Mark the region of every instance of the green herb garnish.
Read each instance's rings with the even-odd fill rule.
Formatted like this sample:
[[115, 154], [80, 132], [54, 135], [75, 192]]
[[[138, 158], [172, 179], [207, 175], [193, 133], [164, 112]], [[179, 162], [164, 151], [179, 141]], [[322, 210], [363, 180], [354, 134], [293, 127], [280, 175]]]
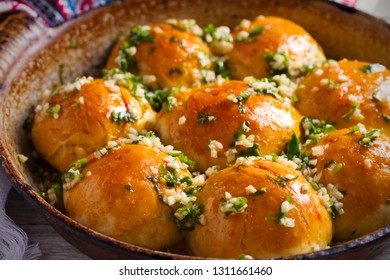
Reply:
[[353, 105], [351, 110], [350, 111], [350, 112], [343, 116], [343, 119], [346, 121], [350, 121], [358, 108], [360, 107], [360, 103], [359, 102], [355, 102]]
[[380, 64], [376, 63], [375, 64], [371, 64], [365, 65], [359, 68], [359, 70], [367, 74], [375, 73], [378, 72], [382, 72], [386, 70], [386, 67]]
[[149, 29], [139, 25], [136, 25], [132, 27], [129, 37], [127, 39], [131, 46], [134, 46], [138, 45], [143, 42], [154, 42], [155, 40], [154, 36], [151, 34]]
[[194, 230], [196, 224], [199, 223], [199, 219], [200, 217], [203, 213], [203, 205], [201, 204], [189, 204], [191, 205], [186, 205], [179, 208], [175, 211], [174, 216], [174, 220], [177, 226], [179, 227], [180, 231], [184, 231], [182, 230], [189, 231]]
[[285, 152], [289, 160], [291, 160], [295, 157], [293, 156], [299, 157], [301, 156], [300, 143], [300, 141], [298, 137], [297, 137], [295, 133], [293, 133], [291, 140], [287, 142], [286, 146], [285, 147]]
[[111, 119], [112, 121], [117, 123], [120, 125], [124, 122], [134, 123], [137, 121], [137, 117], [133, 116], [131, 112], [127, 111], [120, 111], [118, 112], [114, 110], [114, 111], [111, 112]]
[[159, 172], [159, 176], [166, 181], [168, 187], [174, 187], [178, 184], [186, 184], [187, 186], [191, 186], [193, 183], [190, 177], [187, 176], [183, 178], [178, 178], [176, 173], [178, 173], [173, 169], [167, 170], [163, 164], [162, 163], [159, 167], [158, 172]]
[[236, 132], [233, 137], [233, 141], [230, 143], [230, 147], [234, 147], [235, 146], [235, 142], [243, 135], [248, 131], [250, 130], [249, 125], [250, 127], [250, 123], [247, 121], [242, 123], [240, 128], [239, 131]]
[[61, 106], [58, 104], [55, 105], [50, 107], [49, 107], [46, 112], [47, 112], [47, 114], [53, 117], [56, 115], [58, 115], [61, 109]]
[[218, 119], [215, 116], [207, 114], [208, 113], [203, 112], [199, 112], [198, 115], [197, 119], [197, 123], [201, 125], [205, 123], [205, 121], [210, 122], [208, 123], [214, 122]]
[[373, 141], [378, 137], [379, 137], [380, 133], [381, 130], [377, 129], [375, 129], [367, 133], [364, 133], [362, 137], [362, 138], [359, 139], [359, 143], [362, 143], [365, 148], [366, 148], [370, 147]]
[[132, 188], [131, 184], [129, 183], [125, 185], [124, 188], [127, 192], [133, 192], [134, 190]]
[[253, 28], [249, 33], [249, 36], [256, 36], [262, 34], [264, 28], [262, 27], [257, 27]]
[[230, 79], [230, 75], [228, 65], [225, 61], [221, 60], [216, 60], [214, 63], [214, 71], [216, 75], [216, 76], [220, 76], [225, 79]]
[[288, 181], [294, 180], [298, 178], [298, 176], [296, 176], [293, 178], [289, 179], [280, 175], [278, 175], [277, 179], [271, 178], [273, 177], [266, 175], [267, 179], [276, 184], [282, 187], [285, 187]]

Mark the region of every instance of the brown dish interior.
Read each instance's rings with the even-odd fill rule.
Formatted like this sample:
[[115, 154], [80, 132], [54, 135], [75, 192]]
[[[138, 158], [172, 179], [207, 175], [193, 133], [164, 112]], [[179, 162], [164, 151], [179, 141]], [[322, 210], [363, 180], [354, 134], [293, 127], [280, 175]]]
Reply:
[[[43, 89], [51, 88], [59, 84], [59, 65], [64, 65], [63, 79], [69, 80], [81, 75], [89, 75], [98, 76], [118, 33], [127, 31], [132, 24], [138, 24], [160, 22], [170, 17], [181, 18], [195, 18], [200, 25], [208, 24], [212, 18], [215, 25], [235, 26], [242, 18], [253, 18], [260, 14], [280, 16], [291, 19], [302, 26], [311, 33], [324, 49], [328, 57], [337, 59], [346, 58], [378, 62], [390, 68], [390, 56], [386, 53], [390, 39], [390, 27], [382, 21], [361, 13], [345, 11], [324, 1], [199, 1], [138, 1], [134, 0], [110, 5], [96, 10], [57, 28], [47, 28], [25, 15], [17, 15], [13, 23], [8, 21], [9, 26], [13, 28], [9, 33], [4, 34], [8, 39], [4, 44], [0, 57], [2, 78], [1, 91], [0, 152], [4, 165], [15, 185], [16, 190], [42, 213], [59, 233], [72, 244], [91, 257], [99, 259], [151, 259], [155, 258], [172, 259], [201, 259], [197, 257], [149, 250], [121, 242], [95, 232], [75, 222], [44, 201], [36, 192], [36, 182], [33, 166], [18, 164], [16, 154], [30, 155], [31, 147], [22, 128], [24, 121], [30, 110], [37, 102]], [[295, 259], [350, 259], [371, 258], [383, 249], [390, 234], [390, 225], [363, 237], [317, 252], [291, 257]], [[72, 40], [77, 40], [77, 49], [69, 49]]]

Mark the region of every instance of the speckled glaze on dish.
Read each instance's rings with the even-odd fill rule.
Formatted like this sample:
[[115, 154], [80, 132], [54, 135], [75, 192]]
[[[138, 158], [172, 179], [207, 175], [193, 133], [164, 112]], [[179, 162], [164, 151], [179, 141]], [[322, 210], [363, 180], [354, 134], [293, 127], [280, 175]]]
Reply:
[[[390, 26], [383, 21], [359, 12], [348, 11], [326, 1], [313, 1], [297, 0], [283, 1], [269, 0], [216, 1], [186, 0], [130, 0], [100, 8], [55, 28], [47, 28], [26, 14], [14, 14], [6, 18], [0, 25], [0, 159], [19, 193], [46, 217], [50, 224], [70, 243], [89, 256], [96, 259], [203, 259], [198, 257], [156, 251], [132, 245], [112, 239], [85, 227], [74, 221], [47, 203], [35, 192], [37, 188], [33, 176], [33, 170], [27, 165], [18, 164], [17, 154], [30, 155], [31, 144], [22, 128], [23, 123], [31, 108], [37, 101], [42, 90], [59, 84], [59, 64], [64, 65], [63, 79], [68, 80], [80, 75], [99, 75], [101, 67], [106, 62], [109, 51], [119, 32], [125, 32], [134, 23], [152, 23], [162, 21], [168, 18], [194, 18], [201, 25], [211, 22], [218, 25], [234, 26], [243, 18], [253, 18], [260, 14], [285, 17], [294, 21], [304, 27], [321, 45], [328, 56], [336, 59], [347, 58], [380, 63], [390, 68], [390, 56], [388, 52], [390, 37]], [[291, 259], [364, 259], [374, 257], [389, 245], [390, 225], [363, 237], [320, 251], [291, 257]], [[70, 43], [77, 40], [77, 49], [70, 48]]]

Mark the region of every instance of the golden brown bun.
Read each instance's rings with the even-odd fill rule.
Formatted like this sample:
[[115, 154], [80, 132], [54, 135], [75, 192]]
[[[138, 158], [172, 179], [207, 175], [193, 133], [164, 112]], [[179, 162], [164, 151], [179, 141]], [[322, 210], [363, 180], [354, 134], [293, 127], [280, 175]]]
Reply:
[[[76, 160], [84, 157], [95, 150], [106, 145], [108, 141], [125, 136], [131, 127], [138, 130], [147, 129], [153, 129], [156, 115], [148, 104], [141, 106], [139, 102], [133, 97], [127, 89], [119, 86], [119, 92], [113, 92], [105, 85], [105, 81], [101, 80], [95, 80], [82, 86], [79, 91], [75, 90], [70, 92], [63, 91], [44, 100], [41, 104], [42, 109], [36, 114], [32, 130], [32, 140], [35, 148], [41, 157], [47, 161], [55, 168], [62, 172], [66, 172], [71, 164]], [[111, 120], [111, 114], [114, 109], [119, 107], [131, 111], [138, 119], [133, 123], [124, 121], [121, 123]], [[58, 116], [51, 115], [47, 113], [47, 102], [50, 107], [60, 105]]]
[[[294, 69], [303, 68], [309, 65], [315, 64], [326, 59], [324, 53], [318, 44], [303, 28], [292, 22], [286, 19], [275, 17], [267, 17], [259, 16], [253, 21], [246, 24], [241, 23], [232, 34], [235, 41], [233, 50], [228, 54], [231, 77], [235, 79], [242, 79], [248, 76], [253, 76], [260, 78], [272, 76], [272, 74], [269, 70], [269, 65], [264, 57], [272, 53], [284, 53], [289, 59], [290, 76], [298, 76], [300, 71], [296, 72]], [[263, 28], [261, 34], [248, 37], [249, 42], [243, 42], [237, 41], [240, 36], [240, 32], [245, 31], [249, 33], [253, 32], [257, 28]]]
[[[120, 149], [111, 151], [100, 159], [96, 159], [90, 156], [87, 165], [81, 173], [86, 177], [69, 189], [64, 189], [64, 205], [68, 216], [86, 226], [114, 238], [136, 245], [160, 250], [173, 245], [179, 241], [181, 236], [173, 219], [173, 209], [160, 201], [157, 187], [163, 196], [167, 187], [165, 182], [159, 176], [159, 167], [166, 164], [164, 158], [168, 155], [148, 147], [137, 145], [123, 145]], [[179, 175], [191, 176], [188, 171], [184, 170]], [[150, 177], [158, 178], [158, 182], [152, 184]]]
[[[365, 62], [342, 60], [338, 62], [332, 61], [311, 73], [300, 82], [296, 94], [299, 100], [296, 105], [298, 109], [304, 115], [313, 118], [322, 119], [329, 123], [333, 123], [338, 128], [346, 128], [361, 123], [365, 125], [368, 130], [375, 128], [384, 128], [383, 133], [390, 136], [390, 123], [386, 122], [384, 116], [390, 116], [390, 95], [388, 89], [390, 86], [390, 71], [388, 70], [372, 73], [366, 73], [359, 69], [371, 64]], [[358, 109], [353, 114], [353, 105], [358, 103]], [[378, 92], [378, 97], [382, 102], [375, 99], [375, 92]]]
[[[296, 171], [274, 162], [268, 161], [255, 161], [252, 166], [235, 166], [227, 168], [213, 175], [207, 180], [205, 185], [198, 195], [197, 202], [204, 205], [205, 226], [197, 225], [194, 231], [189, 233], [188, 244], [195, 255], [207, 257], [230, 258], [236, 258], [243, 253], [258, 258], [286, 257], [291, 255], [304, 253], [325, 248], [329, 245], [332, 235], [332, 222], [329, 214], [316, 193], [302, 175]], [[227, 215], [220, 209], [221, 199], [225, 199], [225, 192], [229, 193], [234, 197], [246, 197], [248, 207], [241, 213]], [[267, 217], [277, 217], [282, 205], [289, 193], [291, 197], [292, 209], [285, 214], [296, 222], [294, 227], [287, 227]], [[299, 176], [295, 179], [288, 180], [285, 186], [280, 186], [271, 180], [277, 180], [279, 175], [284, 177], [289, 175]], [[246, 189], [250, 184], [258, 191], [264, 187], [265, 193], [250, 197]]]
[[[390, 207], [389, 203], [390, 193], [390, 145], [389, 138], [382, 136], [373, 141], [369, 147], [364, 147], [362, 140], [363, 135], [359, 132], [352, 133], [349, 129], [343, 129], [330, 133], [322, 138], [314, 147], [324, 152], [316, 152], [318, 161], [317, 166], [317, 174], [322, 173], [319, 182], [325, 185], [332, 184], [345, 196], [340, 201], [343, 205], [344, 214], [337, 214], [334, 221], [334, 238], [337, 240], [347, 240], [364, 235], [390, 223]], [[345, 165], [340, 170], [334, 169], [339, 164]], [[312, 148], [307, 151], [311, 155], [314, 148]], [[331, 162], [332, 159], [335, 163]]]
[[[283, 104], [274, 97], [267, 95], [257, 95], [253, 94], [242, 104], [245, 109], [245, 113], [239, 113], [239, 105], [228, 98], [229, 95], [239, 96], [243, 91], [250, 90], [249, 84], [239, 81], [229, 81], [192, 89], [179, 94], [177, 104], [171, 112], [160, 112], [158, 116], [157, 130], [164, 144], [172, 144], [176, 149], [182, 150], [188, 157], [197, 162], [199, 170], [205, 170], [209, 167], [215, 165], [225, 167], [226, 163], [231, 162], [225, 154], [230, 148], [236, 148], [237, 154], [248, 150], [247, 146], [235, 146], [234, 135], [241, 129], [243, 122], [248, 122], [250, 130], [244, 133], [245, 136], [254, 135], [261, 154], [269, 154], [282, 152], [287, 141], [291, 139], [292, 134], [300, 135], [299, 127], [301, 116], [292, 106]], [[209, 145], [211, 140], [216, 140], [222, 144], [223, 148], [218, 150], [218, 157], [213, 159]], [[215, 117], [214, 121], [205, 118], [202, 125], [198, 123], [200, 113]], [[184, 123], [180, 124], [180, 119], [185, 119]]]
[[[136, 46], [136, 51], [135, 58], [137, 62], [137, 68], [129, 67], [129, 71], [138, 75], [154, 75], [156, 78], [156, 83], [152, 83], [151, 86], [162, 88], [170, 88], [180, 86], [190, 87], [201, 84], [203, 79], [201, 74], [202, 66], [198, 57], [198, 52], [206, 55], [210, 55], [210, 50], [200, 37], [188, 31], [183, 31], [166, 24], [155, 24], [151, 26], [150, 33], [154, 38], [154, 42], [142, 42]], [[114, 48], [111, 54], [106, 67], [109, 69], [119, 67], [116, 58], [125, 39], [122, 39]]]

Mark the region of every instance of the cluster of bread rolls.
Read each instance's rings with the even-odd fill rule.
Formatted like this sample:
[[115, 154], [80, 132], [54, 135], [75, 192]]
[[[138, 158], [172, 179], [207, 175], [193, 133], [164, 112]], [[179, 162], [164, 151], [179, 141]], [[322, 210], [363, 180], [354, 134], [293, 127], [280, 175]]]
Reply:
[[284, 18], [259, 16], [252, 21], [244, 19], [235, 27], [207, 25], [202, 28], [193, 20], [170, 19], [163, 23], [136, 25], [118, 41], [111, 53], [102, 78], [79, 78], [57, 89], [37, 106], [32, 131], [32, 141], [39, 155], [61, 173], [61, 197], [51, 191], [52, 202], [61, 199], [67, 215], [84, 225], [109, 236], [136, 245], [159, 250], [185, 245], [190, 255], [215, 258], [263, 258], [286, 257], [326, 249], [335, 241], [344, 241], [366, 234], [390, 223], [390, 71], [380, 64], [345, 60], [328, 60], [318, 43], [300, 26]]

